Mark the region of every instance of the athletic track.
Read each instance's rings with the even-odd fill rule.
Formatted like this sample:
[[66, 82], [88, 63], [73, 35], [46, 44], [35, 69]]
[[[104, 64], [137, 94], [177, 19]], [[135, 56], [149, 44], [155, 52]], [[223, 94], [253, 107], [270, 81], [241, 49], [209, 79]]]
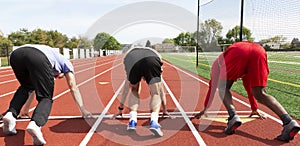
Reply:
[[[80, 118], [80, 112], [70, 94], [65, 79], [55, 80], [54, 102], [48, 123], [42, 128], [43, 133], [48, 145], [60, 146], [58, 145], [70, 146], [87, 145], [91, 146], [110, 145], [159, 145], [163, 146], [170, 145], [210, 145], [208, 146], [232, 145], [300, 145], [300, 138], [299, 134], [289, 143], [281, 142], [273, 139], [280, 133], [282, 129], [280, 121], [276, 115], [268, 109], [259, 104], [259, 109], [269, 117], [265, 120], [245, 117], [250, 113], [248, 99], [234, 93], [234, 103], [239, 114], [244, 121], [241, 127], [238, 128], [235, 134], [229, 136], [223, 133], [226, 123], [222, 122], [218, 122], [218, 120], [225, 121], [226, 114], [223, 106], [216, 106], [210, 110], [210, 113], [207, 118], [197, 119], [189, 119], [194, 112], [199, 112], [203, 107], [203, 101], [208, 88], [206, 80], [192, 73], [174, 66], [168, 62], [164, 62], [163, 69], [163, 74], [164, 84], [167, 95], [167, 109], [176, 119], [164, 118], [160, 118], [160, 123], [165, 136], [159, 138], [153, 137], [149, 129], [149, 91], [144, 82], [142, 84], [141, 100], [139, 110], [138, 125], [136, 133], [130, 133], [126, 131], [129, 110], [125, 108], [123, 118], [118, 118], [115, 120], [110, 119], [111, 115], [117, 112], [121, 90], [124, 82], [125, 76], [123, 65], [123, 56], [109, 56], [97, 58], [73, 60], [76, 74], [76, 80], [84, 100], [84, 103], [88, 110], [95, 115], [95, 119], [84, 119]], [[19, 84], [15, 78], [11, 68], [0, 68], [0, 110], [2, 113], [9, 107], [9, 102], [13, 95]], [[25, 130], [29, 119], [18, 119], [16, 127], [18, 134], [14, 136], [5, 136], [2, 132], [3, 123], [0, 123], [0, 146], [11, 146], [32, 145], [32, 141], [30, 136]], [[220, 99], [215, 96], [214, 105], [220, 105]], [[31, 114], [36, 104], [35, 100], [31, 106], [30, 113]]]

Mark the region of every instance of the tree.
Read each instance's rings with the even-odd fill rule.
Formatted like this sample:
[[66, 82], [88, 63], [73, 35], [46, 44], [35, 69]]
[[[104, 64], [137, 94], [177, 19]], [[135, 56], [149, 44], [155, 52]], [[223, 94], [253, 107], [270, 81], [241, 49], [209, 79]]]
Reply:
[[291, 47], [293, 48], [300, 47], [300, 42], [298, 38], [293, 38], [292, 42], [291, 43]]
[[282, 36], [283, 35], [276, 35], [276, 36], [269, 38], [260, 40], [261, 43], [268, 43], [273, 42], [271, 43], [279, 44], [280, 46], [280, 48], [286, 48], [284, 49], [289, 48], [291, 47], [291, 44], [287, 43], [286, 42], [287, 38]]
[[8, 39], [12, 42], [14, 46], [19, 46], [30, 43], [30, 37], [31, 33], [26, 29], [20, 29], [19, 31], [13, 32], [12, 33], [8, 35]]
[[177, 37], [173, 39], [175, 44], [179, 46], [195, 46], [195, 40], [191, 34], [192, 33], [187, 32], [185, 33], [181, 32], [183, 33], [180, 33]]
[[[199, 42], [198, 42], [200, 46], [204, 49], [209, 49], [207, 48], [215, 47], [217, 43], [218, 37], [221, 37], [221, 34], [223, 27], [220, 22], [219, 22], [214, 19], [207, 19], [209, 20], [205, 20], [203, 24], [202, 22], [200, 25], [200, 30], [198, 36], [199, 34]], [[194, 38], [196, 38], [197, 34], [197, 32], [194, 33]]]
[[100, 49], [115, 50], [121, 50], [121, 44], [112, 36], [107, 33], [103, 32], [102, 33], [98, 33], [94, 39], [94, 43], [93, 45], [95, 50], [99, 51]]
[[67, 45], [66, 44], [69, 40], [69, 38], [65, 35], [55, 30], [56, 31], [50, 30], [52, 31], [47, 31], [40, 29], [33, 30], [32, 32], [31, 32], [26, 29], [22, 29], [19, 31], [11, 33], [8, 37], [11, 42], [12, 42], [14, 46], [20, 46], [26, 44], [42, 44], [50, 46], [50, 47], [63, 48]]
[[75, 38], [77, 37], [73, 37], [67, 41], [65, 47], [68, 48], [77, 48], [79, 43], [79, 39]]
[[267, 39], [263, 39], [259, 41], [265, 43], [272, 42], [280, 44], [286, 41], [287, 39], [288, 38], [281, 36], [283, 35], [278, 35]]
[[165, 38], [162, 43], [164, 44], [165, 43], [174, 43], [174, 39], [170, 38]]
[[6, 37], [0, 35], [0, 56], [8, 56], [8, 54], [12, 51], [12, 47], [13, 45], [11, 41], [7, 38], [4, 38]]
[[46, 42], [48, 43], [45, 43], [49, 46], [57, 48], [64, 48], [67, 41], [68, 41], [68, 37], [65, 35], [64, 35], [56, 30], [55, 31], [51, 30], [52, 31], [47, 31], [47, 38]]
[[147, 39], [146, 46], [147, 47], [151, 47], [151, 42], [148, 40]]
[[185, 36], [184, 33], [180, 33], [175, 39], [174, 37], [174, 43], [177, 45], [182, 46], [184, 43], [185, 38], [183, 37]]
[[88, 38], [84, 37], [80, 37], [78, 41], [78, 48], [85, 49], [91, 49], [93, 45], [92, 40], [91, 42]]
[[[229, 43], [232, 43], [240, 41], [239, 34], [240, 36], [240, 26], [235, 26], [235, 27], [227, 32], [226, 37]], [[247, 28], [243, 26], [242, 31], [243, 31], [242, 40], [246, 40], [252, 42], [254, 41], [254, 37], [253, 39], [252, 36], [250, 35], [252, 35], [251, 31]]]
[[47, 42], [47, 32], [43, 30], [39, 29], [35, 29], [37, 30], [33, 30], [30, 34], [29, 39], [29, 43], [32, 44], [41, 44], [48, 45]]

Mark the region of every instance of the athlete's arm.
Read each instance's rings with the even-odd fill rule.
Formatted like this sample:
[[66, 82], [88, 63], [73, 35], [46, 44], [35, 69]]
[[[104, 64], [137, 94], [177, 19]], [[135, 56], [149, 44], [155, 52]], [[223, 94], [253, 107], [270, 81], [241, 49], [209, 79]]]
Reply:
[[122, 112], [124, 108], [124, 104], [128, 95], [130, 88], [130, 83], [126, 78], [125, 83], [123, 89], [122, 96], [121, 94], [120, 104], [118, 108], [118, 112], [114, 114], [112, 118], [115, 119], [117, 115], [118, 117], [119, 115], [122, 116]]
[[22, 117], [25, 116], [30, 117], [29, 114], [29, 109], [32, 102], [35, 96], [35, 91], [32, 91], [27, 100], [23, 108], [19, 114], [18, 117]]
[[206, 96], [204, 104], [204, 109], [197, 114], [193, 117], [199, 119], [201, 116], [205, 114], [208, 108], [211, 104], [213, 100], [218, 84], [219, 78], [219, 71], [220, 73], [219, 68], [218, 59], [216, 59], [213, 64], [211, 68], [210, 77], [211, 78], [209, 82], [209, 88], [207, 93]]
[[92, 114], [84, 108], [83, 102], [82, 97], [78, 88], [76, 84], [76, 82], [74, 74], [72, 72], [68, 72], [65, 74], [68, 85], [73, 98], [77, 104], [81, 112], [83, 117], [85, 118], [89, 118], [92, 117]]
[[242, 77], [243, 85], [246, 91], [247, 91], [248, 97], [249, 102], [251, 106], [251, 110], [252, 110], [249, 116], [250, 117], [255, 116], [253, 115], [257, 115], [260, 119], [266, 119], [266, 116], [262, 114], [261, 114], [256, 110], [258, 110], [258, 106], [257, 101], [253, 95], [252, 91], [252, 87], [251, 86], [249, 77], [246, 75]]

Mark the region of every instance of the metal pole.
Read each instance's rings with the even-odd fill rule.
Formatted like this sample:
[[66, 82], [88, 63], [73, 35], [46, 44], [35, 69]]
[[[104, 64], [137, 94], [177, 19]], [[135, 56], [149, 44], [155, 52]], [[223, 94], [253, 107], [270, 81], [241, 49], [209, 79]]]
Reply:
[[240, 27], [240, 41], [243, 41], [242, 34], [243, 36], [243, 14], [244, 4], [244, 0], [241, 0], [241, 14]]
[[196, 36], [197, 34], [196, 48], [196, 66], [198, 66], [198, 61], [199, 63], [198, 59], [199, 45], [199, 22], [200, 8], [200, 0], [198, 0], [198, 4], [197, 15], [197, 30], [196, 34], [197, 32]]
[[8, 66], [10, 66], [9, 53], [8, 51], [9, 45], [6, 44], [6, 49], [7, 55], [6, 53], [8, 64]]

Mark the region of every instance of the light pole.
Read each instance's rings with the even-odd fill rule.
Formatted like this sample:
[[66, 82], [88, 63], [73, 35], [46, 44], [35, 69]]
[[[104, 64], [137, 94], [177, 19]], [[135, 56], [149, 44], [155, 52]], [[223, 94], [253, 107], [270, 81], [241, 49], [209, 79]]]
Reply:
[[199, 45], [199, 22], [200, 8], [200, 0], [198, 0], [197, 16], [197, 31], [196, 38], [197, 36], [196, 47], [196, 68], [198, 65], [198, 59]]
[[243, 14], [244, 4], [244, 0], [241, 0], [241, 14], [240, 27], [240, 41], [243, 41], [242, 34], [243, 36]]
[[9, 50], [9, 45], [7, 44], [5, 44], [6, 50], [7, 62], [8, 60], [8, 66], [10, 66], [9, 54], [8, 50], [9, 52], [8, 48]]

